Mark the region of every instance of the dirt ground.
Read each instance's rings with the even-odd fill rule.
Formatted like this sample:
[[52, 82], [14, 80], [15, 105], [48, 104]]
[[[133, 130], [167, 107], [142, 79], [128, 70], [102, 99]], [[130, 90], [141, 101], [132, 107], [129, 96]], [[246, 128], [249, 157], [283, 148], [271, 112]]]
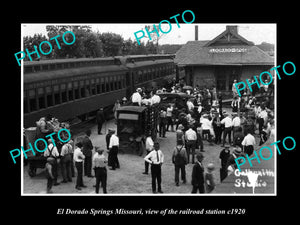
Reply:
[[[116, 170], [108, 170], [107, 189], [108, 194], [152, 194], [151, 183], [151, 175], [144, 175], [144, 162], [143, 157], [129, 154], [119, 154], [118, 156], [121, 168]], [[175, 145], [175, 132], [167, 132], [166, 137], [168, 138], [158, 138], [160, 145], [165, 157], [162, 167], [162, 189], [165, 194], [179, 194], [183, 193], [187, 194], [191, 193], [192, 188], [191, 181], [192, 164], [191, 163], [186, 166], [187, 183], [183, 185], [181, 181], [179, 186], [175, 185], [174, 177], [175, 173], [171, 158]], [[36, 176], [31, 178], [28, 174], [28, 165], [23, 168], [23, 194], [46, 194], [46, 185], [47, 181], [45, 177], [45, 169], [38, 169]], [[53, 194], [95, 194], [95, 189], [93, 186], [95, 183], [95, 178], [89, 178], [84, 176], [83, 179], [84, 183], [87, 187], [79, 191], [75, 189], [76, 176], [74, 177], [72, 182], [65, 183], [61, 183], [57, 186], [52, 186]], [[219, 154], [222, 149], [221, 145], [216, 145], [210, 146], [207, 141], [204, 141], [204, 158], [203, 163], [205, 168], [211, 162], [215, 165], [214, 176], [216, 185], [220, 184], [220, 176], [219, 172], [220, 166]], [[92, 130], [91, 139], [94, 146], [99, 146], [106, 149], [105, 135], [97, 135], [97, 126], [92, 124], [89, 128]], [[107, 129], [116, 127], [113, 120], [111, 120], [104, 125], [102, 131], [106, 133]], [[60, 170], [59, 172], [58, 182], [62, 181]], [[103, 192], [100, 188], [100, 194]], [[259, 143], [257, 136], [257, 143]]]

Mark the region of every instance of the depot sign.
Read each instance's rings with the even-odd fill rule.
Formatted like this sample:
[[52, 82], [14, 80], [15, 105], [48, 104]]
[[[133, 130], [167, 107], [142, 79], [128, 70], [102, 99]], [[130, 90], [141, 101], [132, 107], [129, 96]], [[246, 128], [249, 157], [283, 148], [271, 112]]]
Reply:
[[245, 48], [211, 48], [209, 51], [209, 53], [238, 53], [245, 52], [248, 50]]

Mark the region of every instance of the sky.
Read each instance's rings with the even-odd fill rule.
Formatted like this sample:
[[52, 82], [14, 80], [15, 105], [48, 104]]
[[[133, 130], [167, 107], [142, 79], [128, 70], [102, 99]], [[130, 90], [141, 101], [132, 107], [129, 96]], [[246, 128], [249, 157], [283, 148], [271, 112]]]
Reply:
[[[261, 23], [251, 24], [238, 23], [236, 24], [208, 24], [194, 23], [190, 24], [180, 23], [180, 29], [176, 23], [171, 23], [172, 27], [171, 31], [163, 36], [160, 40], [158, 44], [184, 44], [190, 41], [195, 40], [195, 25], [198, 25], [198, 40], [211, 40], [221, 33], [226, 29], [226, 25], [238, 25], [238, 33], [249, 41], [251, 41], [257, 44], [261, 44], [262, 42], [266, 42], [274, 44], [276, 43], [276, 24], [272, 23], [268, 24], [259, 24]], [[121, 24], [114, 23], [106, 24], [97, 24], [58, 24], [61, 25], [91, 25], [93, 31], [102, 33], [105, 32], [110, 32], [119, 34], [125, 39], [131, 38], [131, 40], [136, 41], [134, 33], [143, 29], [147, 25], [154, 26], [152, 25], [158, 23], [148, 24], [137, 23]], [[22, 36], [32, 36], [40, 33], [47, 36], [46, 25], [59, 25], [57, 24], [21, 24]], [[162, 29], [165, 31], [169, 30], [169, 25], [167, 23], [163, 23]], [[144, 42], [148, 41], [148, 38], [143, 38], [139, 41]]]

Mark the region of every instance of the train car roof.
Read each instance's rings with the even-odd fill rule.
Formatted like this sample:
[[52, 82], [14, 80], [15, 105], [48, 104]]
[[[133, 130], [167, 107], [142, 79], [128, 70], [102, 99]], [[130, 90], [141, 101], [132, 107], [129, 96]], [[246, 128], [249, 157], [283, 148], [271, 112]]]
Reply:
[[117, 109], [118, 112], [135, 112], [140, 113], [147, 109], [147, 107], [139, 106], [123, 106]]
[[157, 95], [159, 95], [161, 97], [175, 97], [179, 96], [183, 98], [192, 98], [193, 96], [187, 94], [182, 92], [178, 93], [157, 93]]
[[43, 81], [51, 79], [56, 79], [70, 77], [78, 76], [87, 74], [96, 73], [112, 72], [119, 71], [125, 71], [129, 70], [124, 66], [122, 65], [116, 66], [118, 65], [112, 65], [108, 66], [95, 66], [76, 68], [64, 69], [56, 70], [44, 71], [26, 74], [24, 74], [24, 83], [29, 83], [39, 81]]

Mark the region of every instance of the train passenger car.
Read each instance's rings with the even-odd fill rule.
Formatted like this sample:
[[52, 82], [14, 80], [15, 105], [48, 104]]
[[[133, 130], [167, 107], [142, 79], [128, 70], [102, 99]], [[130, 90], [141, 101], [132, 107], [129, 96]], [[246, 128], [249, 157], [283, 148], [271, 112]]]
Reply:
[[143, 55], [139, 56], [133, 56], [101, 58], [61, 59], [24, 62], [24, 85], [23, 96], [24, 128], [35, 126], [35, 122], [50, 113], [60, 121], [64, 121], [78, 117], [83, 120], [87, 114], [95, 111], [103, 106], [105, 112], [110, 113], [113, 105], [117, 99], [122, 99], [125, 95], [128, 99], [138, 86], [148, 88], [157, 87], [158, 84], [165, 85], [167, 81], [171, 82], [175, 75], [174, 55]]
[[126, 83], [126, 74], [128, 70], [125, 66], [121, 64], [120, 59], [112, 58], [78, 59], [66, 59], [48, 60], [28, 62], [24, 62], [24, 95], [23, 99], [24, 121], [24, 127], [36, 126], [35, 122], [40, 118], [48, 114], [52, 114], [60, 121], [65, 121], [87, 113], [95, 111], [101, 107], [106, 107], [113, 104], [118, 99], [120, 99], [126, 95], [125, 91]]
[[127, 97], [135, 91], [137, 87], [143, 87], [149, 90], [153, 88], [161, 87], [165, 87], [171, 84], [173, 80], [176, 76], [174, 60], [174, 55], [150, 55], [146, 56], [142, 55], [136, 56], [128, 56], [126, 60], [126, 67], [130, 70], [126, 78], [128, 86], [127, 93]]

